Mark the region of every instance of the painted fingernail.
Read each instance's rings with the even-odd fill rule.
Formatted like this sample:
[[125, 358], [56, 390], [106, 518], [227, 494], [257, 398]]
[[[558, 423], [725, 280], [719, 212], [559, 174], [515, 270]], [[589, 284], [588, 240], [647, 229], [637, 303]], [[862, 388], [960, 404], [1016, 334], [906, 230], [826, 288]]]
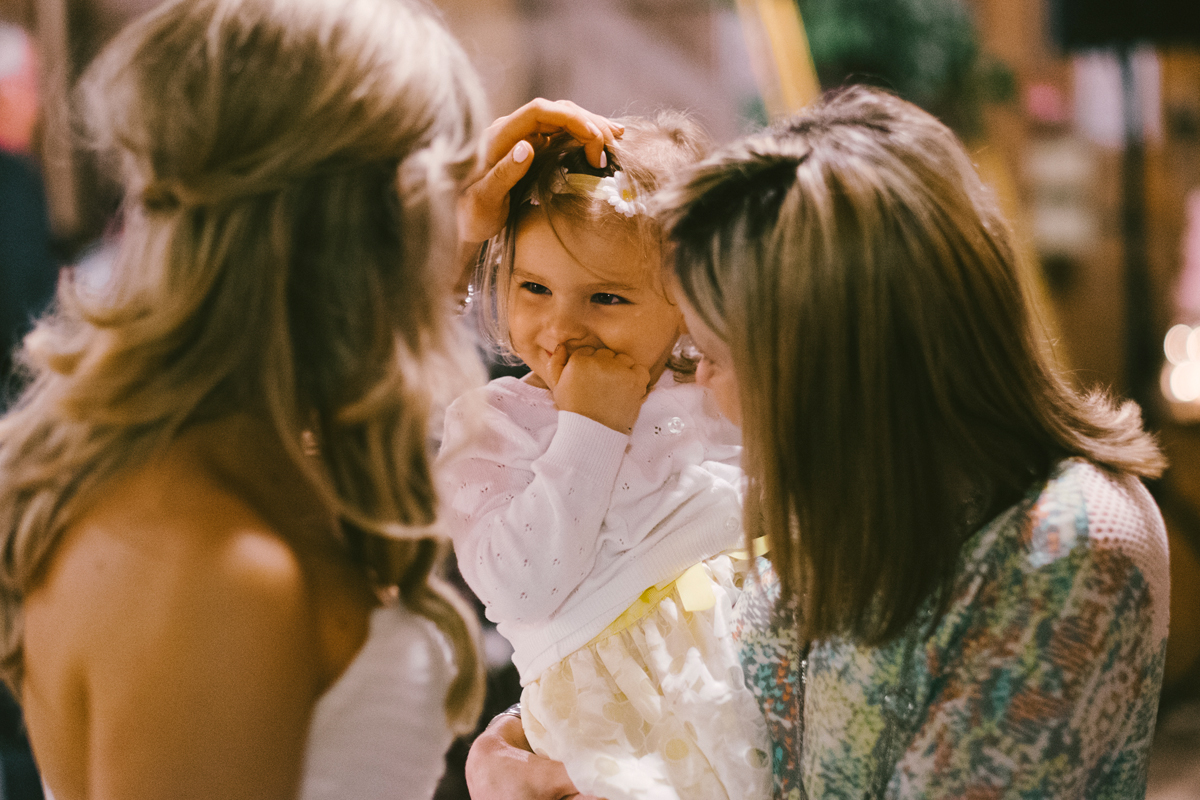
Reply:
[[600, 168], [604, 169], [607, 165], [607, 160], [606, 151], [602, 150], [600, 156]]
[[527, 141], [519, 141], [513, 150], [513, 161], [517, 163], [521, 163], [525, 161], [532, 152], [532, 147]]
[[595, 138], [600, 138], [602, 134], [598, 128], [592, 123], [588, 122], [587, 124], [587, 128], [590, 134]]

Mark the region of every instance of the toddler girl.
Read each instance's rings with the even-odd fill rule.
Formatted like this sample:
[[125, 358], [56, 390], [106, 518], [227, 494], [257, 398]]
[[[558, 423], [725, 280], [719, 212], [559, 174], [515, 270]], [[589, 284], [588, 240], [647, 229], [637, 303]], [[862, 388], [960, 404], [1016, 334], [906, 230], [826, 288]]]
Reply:
[[609, 146], [601, 169], [591, 167], [577, 141], [565, 135], [551, 139], [513, 190], [506, 228], [493, 242], [476, 283], [493, 339], [531, 368], [525, 379], [501, 378], [458, 400], [448, 409], [442, 459], [449, 522], [462, 573], [514, 649], [513, 659], [522, 677], [522, 721], [534, 751], [563, 762], [580, 792], [609, 798], [765, 798], [771, 782], [764, 721], [745, 683], [727, 624], [747, 555], [735, 552], [741, 541], [739, 433], [689, 374], [695, 367], [675, 353], [684, 324], [661, 279], [661, 229], [647, 212], [646, 199], [665, 177], [702, 155], [704, 138], [695, 125], [678, 115], [661, 114], [653, 120], [627, 119], [623, 140]]

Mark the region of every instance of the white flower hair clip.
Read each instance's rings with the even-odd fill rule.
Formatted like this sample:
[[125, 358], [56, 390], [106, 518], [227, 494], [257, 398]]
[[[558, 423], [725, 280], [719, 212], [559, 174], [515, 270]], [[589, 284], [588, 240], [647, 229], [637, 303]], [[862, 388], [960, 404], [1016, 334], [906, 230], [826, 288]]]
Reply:
[[647, 213], [647, 206], [639, 200], [635, 187], [625, 172], [617, 170], [612, 176], [602, 177], [579, 173], [566, 173], [562, 180], [562, 187], [577, 194], [590, 195], [607, 202], [619, 213], [626, 217]]
[[639, 214], [645, 214], [647, 210], [645, 204], [637, 199], [637, 193], [632, 183], [625, 172], [617, 171], [611, 176], [601, 179], [597, 188], [600, 197], [608, 202], [618, 212], [627, 217], [632, 217]]

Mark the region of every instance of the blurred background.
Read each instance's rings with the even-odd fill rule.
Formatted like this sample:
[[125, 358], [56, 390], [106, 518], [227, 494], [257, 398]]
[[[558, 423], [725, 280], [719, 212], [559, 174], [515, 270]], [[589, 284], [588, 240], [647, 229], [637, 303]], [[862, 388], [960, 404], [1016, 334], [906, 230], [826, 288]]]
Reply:
[[[532, 97], [565, 98], [604, 114], [642, 113], [666, 106], [692, 111], [720, 143], [801, 106], [822, 90], [856, 81], [886, 86], [938, 115], [961, 135], [1006, 208], [1020, 242], [1055, 356], [1081, 388], [1099, 387], [1137, 401], [1172, 462], [1167, 475], [1151, 487], [1162, 508], [1170, 536], [1172, 577], [1171, 626], [1166, 682], [1151, 769], [1150, 798], [1200, 798], [1200, 2], [1196, 0], [438, 0], [437, 4], [480, 71], [496, 114], [506, 113]], [[0, 376], [11, 393], [8, 354], [46, 303], [61, 269], [100, 267], [119, 232], [119, 195], [71, 133], [70, 88], [85, 64], [118, 28], [157, 0], [0, 0]], [[42, 797], [15, 703], [0, 696], [0, 800]], [[492, 632], [487, 636], [491, 687], [487, 717], [516, 700], [519, 690], [504, 641]], [[466, 798], [461, 771], [468, 741], [452, 750], [440, 797]]]

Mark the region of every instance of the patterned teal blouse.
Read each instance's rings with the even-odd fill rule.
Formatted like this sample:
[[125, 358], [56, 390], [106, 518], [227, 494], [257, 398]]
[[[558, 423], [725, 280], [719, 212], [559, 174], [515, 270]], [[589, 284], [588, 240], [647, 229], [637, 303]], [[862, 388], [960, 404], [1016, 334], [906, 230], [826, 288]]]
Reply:
[[1074, 459], [1059, 464], [1048, 481], [973, 535], [964, 546], [949, 611], [934, 624], [930, 614], [916, 621], [902, 638], [882, 647], [864, 647], [846, 639], [814, 643], [804, 652], [791, 606], [779, 603], [779, 583], [766, 559], [759, 560], [760, 578], [742, 597], [737, 625], [747, 680], [761, 702], [771, 732], [777, 795], [785, 800], [889, 798], [1041, 798], [1102, 800], [1144, 797], [1148, 756], [1160, 692], [1166, 640], [1169, 588], [1166, 537], [1159, 511], [1140, 482]]

